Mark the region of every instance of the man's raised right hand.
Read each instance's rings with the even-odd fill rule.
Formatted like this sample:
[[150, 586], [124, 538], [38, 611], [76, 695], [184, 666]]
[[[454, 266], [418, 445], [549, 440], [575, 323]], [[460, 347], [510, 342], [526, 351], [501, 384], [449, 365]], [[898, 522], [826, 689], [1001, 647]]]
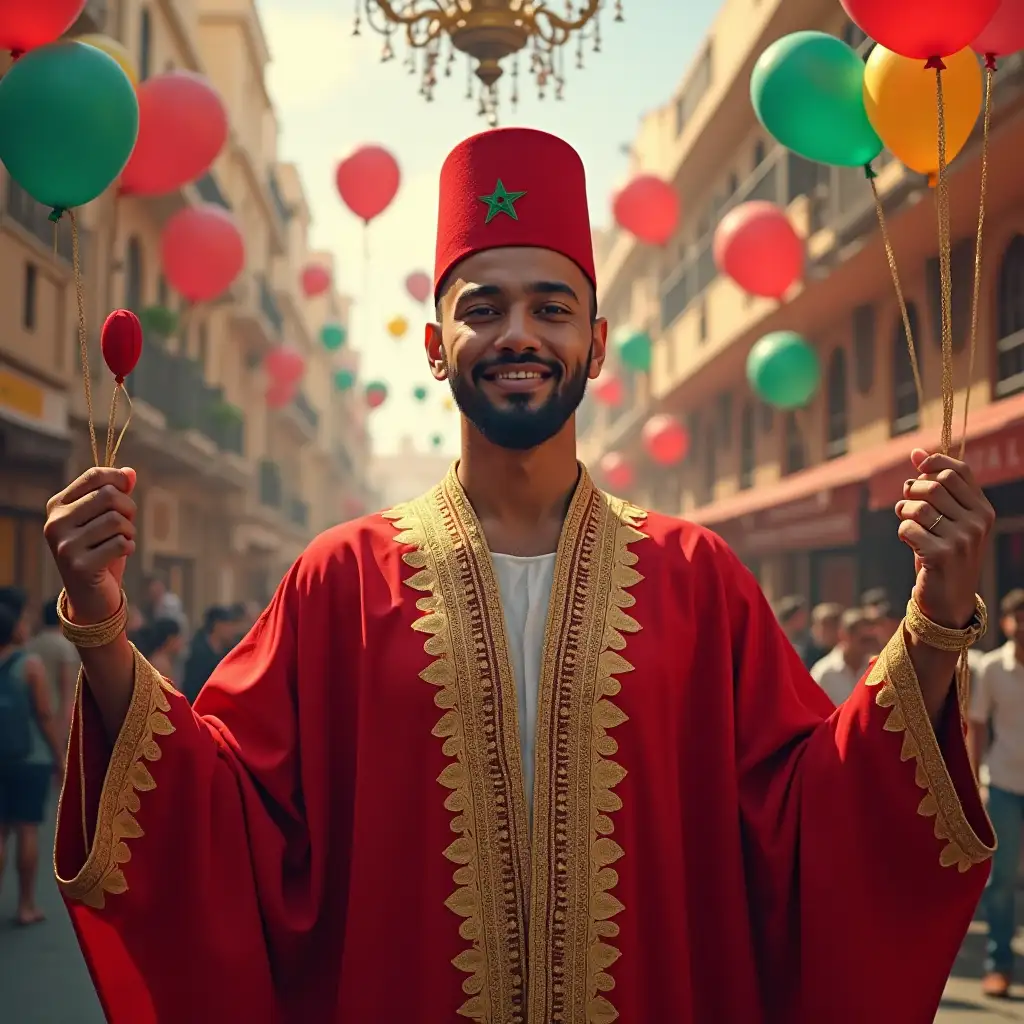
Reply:
[[96, 467], [88, 470], [48, 502], [44, 534], [55, 560], [67, 594], [74, 622], [84, 625], [103, 622], [118, 611], [121, 601], [121, 585], [126, 557], [135, 551], [135, 523], [136, 505], [131, 496], [136, 480], [135, 470], [128, 468]]

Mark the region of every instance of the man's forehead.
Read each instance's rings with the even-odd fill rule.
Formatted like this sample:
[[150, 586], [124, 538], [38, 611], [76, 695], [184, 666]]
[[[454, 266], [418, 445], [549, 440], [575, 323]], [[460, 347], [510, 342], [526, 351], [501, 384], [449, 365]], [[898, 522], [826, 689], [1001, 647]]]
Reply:
[[[450, 294], [461, 294], [469, 288], [485, 288], [493, 292], [536, 292], [540, 290], [555, 291], [569, 289], [573, 295], [580, 296], [586, 292], [588, 283], [586, 276], [574, 262], [561, 254], [546, 249], [509, 247], [480, 252], [465, 259], [453, 269], [446, 291]], [[559, 287], [548, 289], [537, 288], [542, 284], [554, 284]]]

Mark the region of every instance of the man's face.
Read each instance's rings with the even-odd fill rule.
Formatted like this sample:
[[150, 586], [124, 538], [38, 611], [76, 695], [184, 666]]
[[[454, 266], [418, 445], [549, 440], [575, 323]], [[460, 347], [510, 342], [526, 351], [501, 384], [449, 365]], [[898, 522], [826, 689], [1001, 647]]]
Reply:
[[163, 597], [165, 593], [165, 587], [162, 580], [155, 579], [150, 581], [148, 588], [148, 595], [149, 601], [153, 604], [158, 603]]
[[603, 319], [592, 320], [592, 287], [580, 268], [570, 259], [542, 248], [498, 248], [470, 256], [455, 268], [440, 300], [441, 324], [427, 325], [426, 350], [432, 373], [439, 380], [447, 379], [461, 412], [487, 440], [500, 447], [517, 450], [533, 449], [559, 433], [574, 413], [584, 395], [587, 380], [598, 376], [605, 357], [607, 326]]
[[1001, 623], [1004, 633], [1008, 639], [1015, 640], [1024, 638], [1024, 610], [1022, 610], [1010, 615], [1004, 616]]
[[850, 656], [850, 660], [856, 663], [865, 661], [876, 652], [876, 639], [874, 630], [869, 623], [865, 622], [851, 628], [841, 631], [841, 637], [844, 645]]
[[824, 619], [818, 622], [815, 626], [815, 638], [822, 647], [832, 648], [838, 643], [839, 637], [839, 623], [838, 619], [833, 617]]

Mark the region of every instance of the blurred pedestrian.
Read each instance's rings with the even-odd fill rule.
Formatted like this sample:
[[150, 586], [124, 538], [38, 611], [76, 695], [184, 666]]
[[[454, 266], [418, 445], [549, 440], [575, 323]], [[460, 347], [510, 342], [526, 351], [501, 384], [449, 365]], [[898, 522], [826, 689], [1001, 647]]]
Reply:
[[44, 605], [41, 618], [41, 629], [26, 643], [26, 651], [39, 657], [45, 671], [50, 692], [51, 704], [55, 711], [62, 746], [66, 746], [66, 742], [71, 723], [77, 678], [81, 662], [76, 647], [61, 633], [57, 611], [57, 599], [53, 598]]
[[803, 660], [808, 644], [808, 638], [807, 634], [808, 622], [807, 603], [804, 598], [798, 595], [789, 595], [780, 599], [775, 608], [776, 617], [791, 644]]
[[861, 606], [873, 630], [875, 637], [873, 655], [880, 652], [901, 626], [902, 617], [894, 617], [894, 607], [885, 588], [877, 587], [865, 591], [861, 598]]
[[178, 666], [185, 647], [185, 638], [178, 620], [170, 618], [160, 618], [142, 628], [137, 645], [140, 651], [161, 674], [176, 686], [180, 685]]
[[201, 689], [225, 655], [238, 642], [238, 623], [232, 609], [222, 606], [212, 606], [205, 614], [203, 627], [193, 637], [180, 690], [193, 703]]
[[843, 610], [842, 606], [836, 603], [823, 603], [815, 606], [811, 614], [811, 623], [810, 636], [803, 654], [804, 664], [809, 670], [819, 661], [833, 650], [839, 641], [839, 632], [840, 620]]
[[847, 609], [840, 617], [838, 642], [832, 650], [811, 667], [810, 673], [837, 707], [848, 699], [866, 670], [873, 652], [875, 633], [874, 625], [862, 609]]

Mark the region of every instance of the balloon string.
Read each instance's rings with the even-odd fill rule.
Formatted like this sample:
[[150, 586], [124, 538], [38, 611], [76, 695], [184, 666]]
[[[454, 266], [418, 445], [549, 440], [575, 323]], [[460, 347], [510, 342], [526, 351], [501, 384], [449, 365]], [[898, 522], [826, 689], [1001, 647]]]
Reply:
[[981, 171], [978, 220], [976, 237], [970, 334], [969, 339], [969, 364], [963, 416], [963, 425], [958, 458], [964, 459], [967, 436], [968, 417], [977, 345], [977, 331], [979, 314], [983, 232], [986, 208], [986, 202], [991, 114], [991, 103], [993, 91], [995, 64], [994, 59], [986, 59], [986, 84], [981, 161]]
[[941, 448], [942, 454], [949, 454], [952, 447], [952, 428], [954, 408], [952, 324], [951, 240], [950, 221], [949, 190], [946, 153], [947, 138], [942, 77], [942, 67], [935, 69], [936, 83], [938, 154], [938, 169], [936, 193], [936, 202], [938, 222], [940, 284], [942, 374], [941, 391], [942, 405]]
[[[132, 414], [132, 405], [130, 396], [124, 387], [123, 378], [116, 378], [111, 403], [108, 424], [104, 465], [113, 466], [118, 450], [130, 423]], [[123, 393], [128, 406], [128, 410], [125, 422], [115, 440], [114, 432], [116, 428], [116, 418], [118, 403], [118, 396]]]
[[893, 283], [901, 315], [916, 390], [919, 415], [923, 416], [924, 404], [924, 390], [909, 311], [901, 283], [894, 251], [877, 185], [875, 173], [868, 164], [864, 169], [872, 191], [876, 213], [885, 250], [886, 257]]
[[92, 399], [90, 367], [85, 309], [84, 288], [81, 272], [80, 253], [80, 241], [76, 215], [73, 209], [68, 211], [71, 222], [72, 240], [72, 265], [77, 307], [78, 337], [91, 450], [94, 465], [100, 466], [96, 436]]

